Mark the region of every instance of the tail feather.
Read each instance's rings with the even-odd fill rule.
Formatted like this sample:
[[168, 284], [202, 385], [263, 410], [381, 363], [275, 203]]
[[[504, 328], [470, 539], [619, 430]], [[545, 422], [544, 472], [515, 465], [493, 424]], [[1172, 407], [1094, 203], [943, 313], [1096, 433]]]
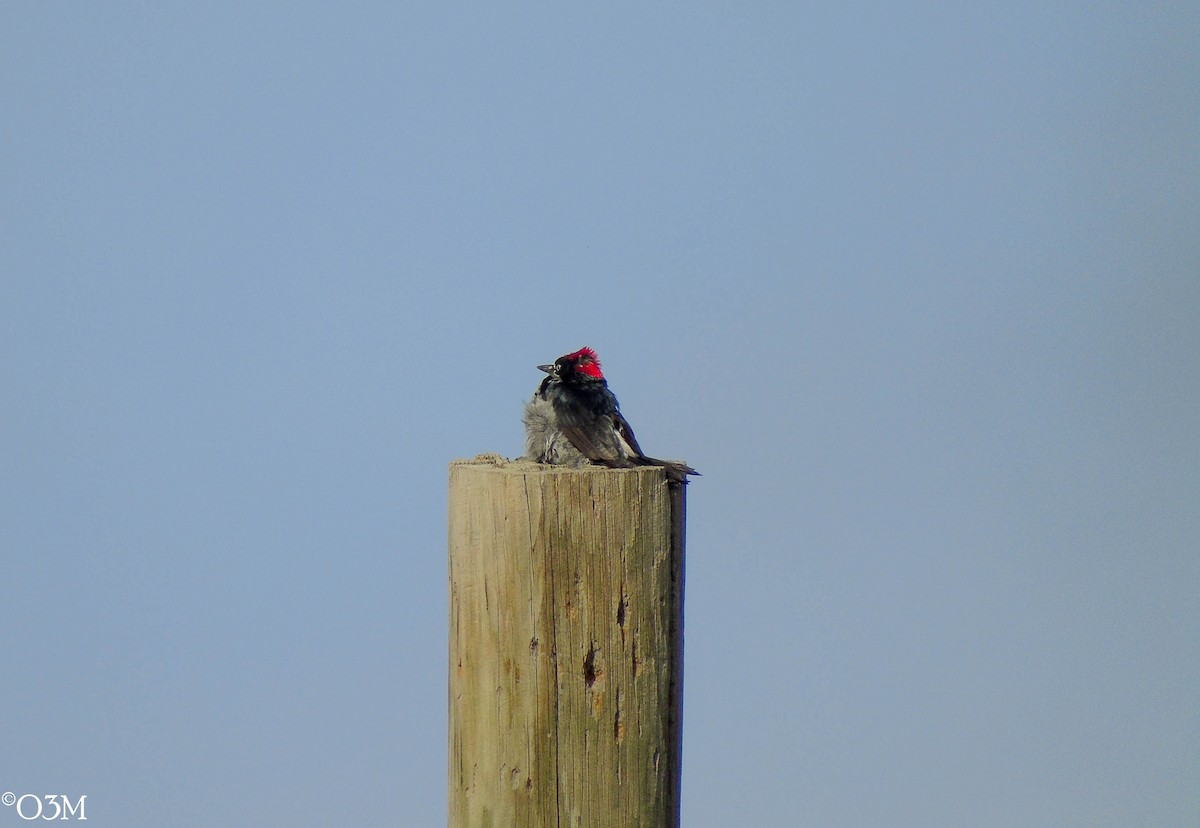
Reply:
[[700, 473], [685, 463], [677, 461], [662, 460], [642, 455], [639, 459], [642, 465], [650, 465], [663, 467], [670, 482], [687, 484], [687, 475], [700, 476]]

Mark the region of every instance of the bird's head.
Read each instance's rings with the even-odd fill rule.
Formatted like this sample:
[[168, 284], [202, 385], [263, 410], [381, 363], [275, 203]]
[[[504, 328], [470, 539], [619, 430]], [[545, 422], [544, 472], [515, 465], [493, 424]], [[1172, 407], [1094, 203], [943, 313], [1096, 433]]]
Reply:
[[594, 350], [585, 346], [577, 351], [560, 357], [551, 365], [539, 365], [538, 368], [548, 374], [553, 378], [565, 382], [603, 381], [604, 377], [601, 370], [601, 364]]

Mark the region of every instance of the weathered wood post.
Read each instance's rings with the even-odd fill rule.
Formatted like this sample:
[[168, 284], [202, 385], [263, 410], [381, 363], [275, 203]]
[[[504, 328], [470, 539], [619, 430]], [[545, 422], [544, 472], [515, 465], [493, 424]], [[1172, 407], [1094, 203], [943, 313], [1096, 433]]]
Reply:
[[479, 459], [451, 464], [449, 520], [450, 630], [449, 697], [449, 825], [453, 828], [568, 826], [606, 828], [678, 826], [681, 744], [682, 621], [685, 486], [668, 486], [661, 468], [575, 470]]

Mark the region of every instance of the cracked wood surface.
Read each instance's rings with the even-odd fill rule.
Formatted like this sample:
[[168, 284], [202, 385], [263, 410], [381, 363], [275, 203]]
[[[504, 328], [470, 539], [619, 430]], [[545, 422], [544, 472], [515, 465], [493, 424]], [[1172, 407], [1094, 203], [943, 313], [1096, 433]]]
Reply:
[[678, 826], [681, 705], [684, 487], [667, 485], [662, 469], [564, 469], [524, 463], [458, 461], [450, 466], [449, 555], [450, 594], [449, 757], [449, 825], [453, 828], [548, 826], [622, 828]]

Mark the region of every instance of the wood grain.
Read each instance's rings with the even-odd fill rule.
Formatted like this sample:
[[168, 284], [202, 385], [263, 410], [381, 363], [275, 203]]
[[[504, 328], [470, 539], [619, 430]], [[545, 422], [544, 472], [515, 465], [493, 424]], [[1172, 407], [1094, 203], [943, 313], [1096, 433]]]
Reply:
[[662, 469], [565, 469], [526, 463], [455, 462], [450, 468], [450, 528], [449, 824], [454, 828], [525, 826], [572, 826], [606, 828], [678, 826], [681, 720], [684, 487], [667, 485]]

